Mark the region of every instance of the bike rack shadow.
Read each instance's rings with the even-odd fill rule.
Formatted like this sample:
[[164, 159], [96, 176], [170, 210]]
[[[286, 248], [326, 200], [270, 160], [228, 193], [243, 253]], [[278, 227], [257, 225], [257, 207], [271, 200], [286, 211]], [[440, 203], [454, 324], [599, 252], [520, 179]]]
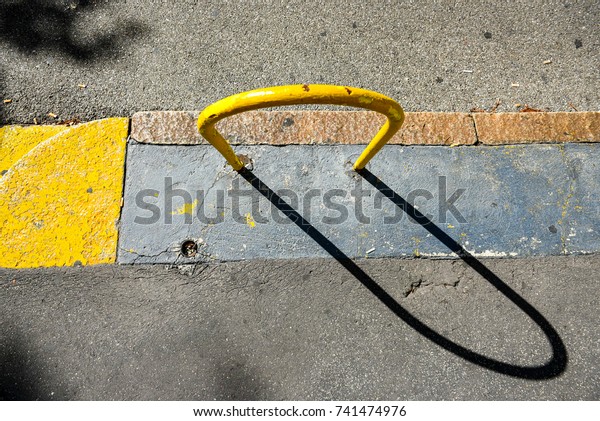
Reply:
[[489, 269], [437, 226], [384, 183], [367, 170], [357, 171], [361, 176], [451, 250], [533, 320], [545, 334], [552, 348], [552, 359], [542, 366], [521, 366], [507, 363], [485, 356], [460, 345], [441, 335], [422, 322], [405, 309], [384, 289], [352, 260], [255, 175], [252, 171], [243, 168], [237, 172], [305, 233], [334, 258], [364, 286], [398, 317], [423, 336], [444, 349], [470, 362], [493, 371], [513, 377], [535, 380], [543, 380], [557, 377], [563, 373], [568, 363], [568, 357], [566, 347], [557, 332], [544, 316]]

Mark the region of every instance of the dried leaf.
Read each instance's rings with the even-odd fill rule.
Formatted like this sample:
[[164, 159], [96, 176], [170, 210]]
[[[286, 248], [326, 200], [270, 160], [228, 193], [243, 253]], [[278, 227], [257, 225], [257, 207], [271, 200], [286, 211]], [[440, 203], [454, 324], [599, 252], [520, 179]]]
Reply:
[[490, 110], [491, 113], [495, 113], [497, 109], [501, 103], [500, 99], [498, 98], [495, 103], [494, 105]]
[[499, 98], [497, 98], [495, 103], [490, 109], [489, 111], [486, 110], [478, 107], [474, 107], [470, 109], [470, 112], [473, 113], [484, 113], [486, 112], [495, 113], [500, 104], [502, 103]]
[[57, 122], [57, 125], [63, 125], [70, 126], [75, 125], [81, 123], [81, 120], [75, 117], [76, 118], [68, 119]]
[[529, 106], [525, 104], [524, 107], [518, 112], [542, 112], [543, 110], [538, 109], [530, 107]]

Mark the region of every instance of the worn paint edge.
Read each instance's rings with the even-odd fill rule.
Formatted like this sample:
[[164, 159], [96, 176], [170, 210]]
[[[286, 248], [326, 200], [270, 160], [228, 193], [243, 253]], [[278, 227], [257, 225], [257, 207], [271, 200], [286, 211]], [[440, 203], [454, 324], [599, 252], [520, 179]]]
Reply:
[[51, 137], [69, 128], [67, 126], [55, 125], [31, 125], [27, 126], [17, 125], [0, 126], [0, 174], [2, 175], [8, 171], [12, 166], [37, 145]]

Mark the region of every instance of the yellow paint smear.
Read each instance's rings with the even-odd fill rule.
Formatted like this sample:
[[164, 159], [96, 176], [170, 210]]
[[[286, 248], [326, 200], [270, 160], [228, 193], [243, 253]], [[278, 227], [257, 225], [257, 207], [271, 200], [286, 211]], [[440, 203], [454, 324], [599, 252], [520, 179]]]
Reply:
[[248, 213], [245, 215], [246, 219], [246, 223], [250, 228], [254, 228], [256, 224], [250, 213]]
[[415, 248], [413, 252], [413, 255], [416, 257], [420, 257], [420, 255], [419, 246], [422, 240], [420, 238], [416, 237], [412, 237], [412, 239], [415, 243]]
[[0, 179], [0, 267], [21, 268], [73, 265], [77, 263], [88, 264], [115, 263], [118, 232], [116, 227], [120, 212], [128, 118], [112, 118], [71, 127], [40, 143], [13, 165], [10, 171]]
[[175, 210], [175, 211], [171, 212], [172, 215], [182, 215], [186, 214], [193, 215], [193, 213], [198, 203], [197, 199], [190, 203], [185, 203], [180, 207]]

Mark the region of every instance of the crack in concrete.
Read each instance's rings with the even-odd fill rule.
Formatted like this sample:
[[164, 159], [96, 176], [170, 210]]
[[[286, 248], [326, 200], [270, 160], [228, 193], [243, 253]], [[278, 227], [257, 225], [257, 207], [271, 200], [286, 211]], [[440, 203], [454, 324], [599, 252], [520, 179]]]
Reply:
[[571, 200], [574, 196], [576, 177], [576, 169], [571, 164], [566, 154], [565, 148], [563, 144], [558, 145], [562, 160], [568, 170], [573, 170], [568, 173], [569, 181], [569, 185], [564, 199], [561, 206], [561, 216], [557, 223], [561, 229], [561, 234], [560, 238], [561, 242], [561, 254], [568, 255], [567, 246], [567, 229], [565, 226], [565, 219], [568, 213]]
[[475, 146], [480, 145], [479, 135], [476, 121], [472, 114], [469, 114], [468, 116], [471, 120], [473, 125], [474, 130], [475, 142], [472, 144]]
[[[199, 240], [200, 244], [205, 250], [198, 250], [198, 254], [206, 260], [216, 260], [216, 257], [209, 252], [205, 251], [209, 246], [204, 239], [206, 236], [209, 230], [215, 226], [214, 224], [206, 224], [202, 226], [198, 236], [192, 235], [192, 228], [194, 228], [194, 224], [188, 224], [187, 234], [186, 238]], [[204, 205], [204, 203], [209, 194], [215, 187], [218, 182], [236, 171], [232, 169], [228, 171], [224, 171], [227, 167], [226, 163], [216, 175], [211, 184], [206, 190], [203, 195], [202, 202], [197, 205], [197, 207]], [[200, 160], [202, 160], [206, 154], [205, 152]], [[177, 258], [178, 260], [181, 256], [181, 253]]]
[[429, 287], [433, 288], [438, 287], [444, 287], [457, 288], [460, 282], [460, 278], [453, 282], [442, 282], [424, 281], [421, 276], [417, 281], [413, 281], [404, 292], [404, 297], [406, 298], [415, 293], [417, 290]]
[[137, 251], [130, 249], [125, 249], [121, 247], [118, 248], [123, 252], [129, 253], [135, 255], [134, 261], [131, 263], [133, 264], [137, 263], [139, 259], [144, 258], [155, 258], [160, 257], [160, 256], [169, 252], [173, 252], [172, 248], [170, 247], [165, 250], [159, 252], [155, 254], [148, 254], [138, 253]]

